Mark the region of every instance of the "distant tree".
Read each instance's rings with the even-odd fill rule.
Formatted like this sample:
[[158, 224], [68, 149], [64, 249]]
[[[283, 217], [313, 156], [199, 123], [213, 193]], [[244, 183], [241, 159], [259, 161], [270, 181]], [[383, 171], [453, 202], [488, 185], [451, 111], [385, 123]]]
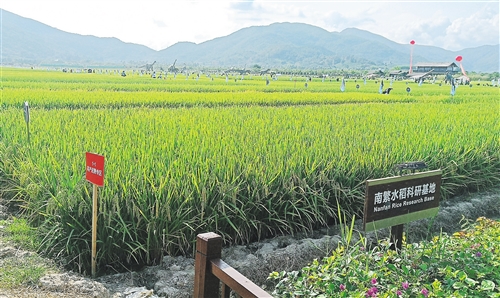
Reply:
[[260, 65], [256, 64], [252, 66], [253, 70], [257, 72], [259, 72], [260, 71], [262, 67]]
[[498, 79], [500, 76], [499, 72], [495, 72], [488, 74], [488, 80]]

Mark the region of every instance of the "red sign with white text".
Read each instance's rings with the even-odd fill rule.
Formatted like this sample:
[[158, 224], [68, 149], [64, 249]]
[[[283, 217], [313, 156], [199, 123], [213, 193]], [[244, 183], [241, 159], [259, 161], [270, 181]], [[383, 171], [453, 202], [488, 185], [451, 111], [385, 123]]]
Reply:
[[86, 153], [86, 180], [92, 183], [102, 187], [104, 184], [104, 156], [87, 152]]

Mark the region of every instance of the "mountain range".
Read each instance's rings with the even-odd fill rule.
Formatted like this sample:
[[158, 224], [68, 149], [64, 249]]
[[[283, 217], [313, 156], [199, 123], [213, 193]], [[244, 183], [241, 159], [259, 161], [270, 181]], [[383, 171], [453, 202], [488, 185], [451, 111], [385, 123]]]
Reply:
[[[68, 33], [28, 18], [3, 10], [1, 15], [2, 45], [2, 65], [9, 66], [104, 67], [123, 67], [132, 68], [156, 61], [156, 66], [168, 66], [177, 60], [177, 66], [216, 68], [250, 68], [257, 64], [263, 68], [316, 70], [333, 69], [375, 69], [408, 68], [410, 58], [411, 44], [400, 44], [378, 35], [352, 27], [339, 32], [329, 32], [319, 27], [300, 23], [276, 23], [266, 26], [255, 26], [242, 29], [228, 35], [197, 44], [188, 42], [180, 42], [160, 51], [154, 50], [142, 45], [123, 42], [116, 38], [106, 38]], [[464, 49], [459, 51], [450, 51], [438, 47], [419, 45], [413, 48], [413, 63], [424, 62], [454, 62], [456, 55], [464, 56], [463, 65], [467, 71], [486, 72], [499, 72], [499, 44]]]

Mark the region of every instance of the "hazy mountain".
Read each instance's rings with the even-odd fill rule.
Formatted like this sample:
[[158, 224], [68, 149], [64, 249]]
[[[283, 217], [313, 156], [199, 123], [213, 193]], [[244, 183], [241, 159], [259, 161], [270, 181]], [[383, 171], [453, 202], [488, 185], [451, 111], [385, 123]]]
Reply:
[[[198, 44], [187, 42], [178, 43], [160, 51], [153, 50], [145, 46], [123, 42], [115, 38], [102, 38], [68, 33], [27, 18], [2, 10], [2, 57], [4, 65], [36, 65], [81, 66], [85, 67], [96, 66], [136, 67], [157, 61], [156, 66], [167, 67], [177, 59], [177, 68], [183, 65], [215, 68], [244, 67], [251, 68], [256, 64], [266, 68], [289, 69], [322, 69], [345, 68], [368, 69], [389, 68], [409, 65], [410, 45], [400, 44], [370, 32], [353, 28], [346, 29], [341, 32], [329, 32], [321, 28], [310, 25], [297, 23], [277, 23], [267, 26], [255, 26], [239, 30], [227, 36], [218, 38]], [[499, 70], [499, 45], [470, 48], [455, 52], [436, 47], [416, 45], [414, 49], [413, 62], [453, 62], [457, 55], [462, 55], [464, 68], [469, 71], [495, 72]]]
[[2, 10], [2, 40], [2, 56], [4, 64], [43, 64], [47, 65], [54, 64], [113, 64], [141, 60], [150, 60], [156, 58], [157, 52], [145, 46], [134, 44], [125, 43], [116, 38], [102, 38], [68, 33], [27, 18]]

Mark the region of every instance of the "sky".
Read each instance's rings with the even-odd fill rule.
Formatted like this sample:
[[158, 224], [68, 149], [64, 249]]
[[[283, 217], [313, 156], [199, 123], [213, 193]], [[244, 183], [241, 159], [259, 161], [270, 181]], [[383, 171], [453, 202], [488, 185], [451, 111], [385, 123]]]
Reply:
[[455, 51], [467, 48], [500, 43], [499, 22], [500, 0], [481, 0], [459, 1], [454, 0], [431, 1], [392, 0], [384, 1], [367, 0], [341, 1], [337, 0], [325, 1], [258, 0], [248, 1], [209, 0], [201, 1], [165, 0], [0, 0], [0, 7], [15, 14], [38, 21], [66, 32], [103, 37], [115, 37], [125, 42], [141, 44], [156, 50], [162, 50], [178, 42], [188, 42], [201, 43], [219, 37], [226, 36], [243, 28], [254, 26], [264, 26], [279, 22], [304, 23], [320, 27], [330, 32], [339, 32], [344, 29], [353, 27], [369, 31], [387, 38], [398, 43], [406, 44], [413, 40], [419, 45], [429, 45]]

